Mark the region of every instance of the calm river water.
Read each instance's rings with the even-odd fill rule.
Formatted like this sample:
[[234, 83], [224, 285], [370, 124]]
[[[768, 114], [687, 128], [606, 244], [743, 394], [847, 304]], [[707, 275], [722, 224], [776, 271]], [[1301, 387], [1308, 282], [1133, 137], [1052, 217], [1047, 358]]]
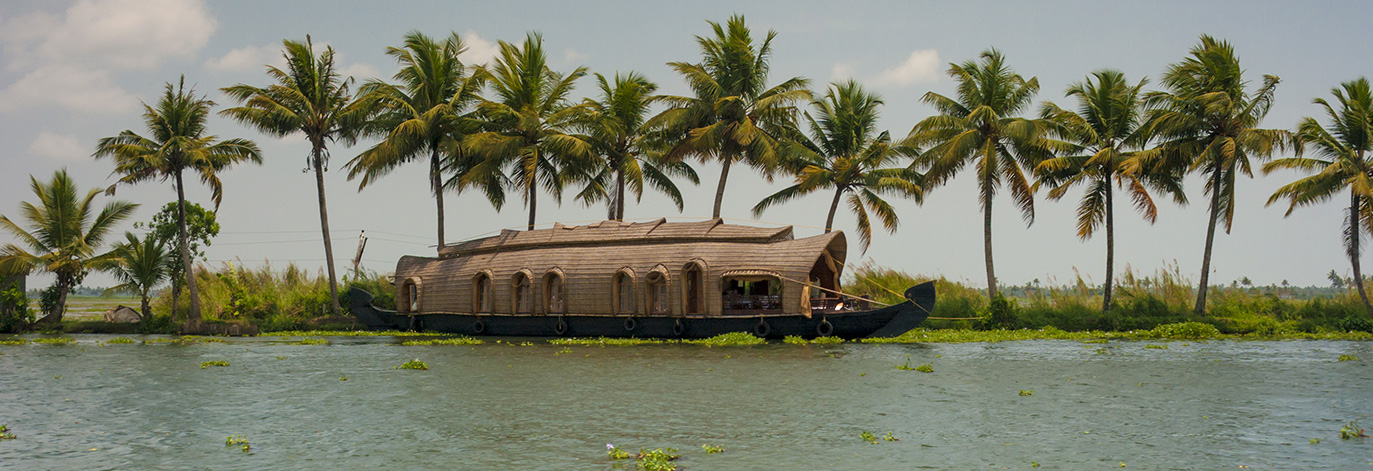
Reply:
[[[672, 446], [680, 451], [683, 470], [832, 470], [989, 469], [1057, 469], [1373, 469], [1373, 439], [1341, 441], [1338, 430], [1351, 419], [1373, 426], [1373, 343], [1321, 341], [1110, 342], [1039, 341], [963, 344], [714, 347], [674, 345], [620, 347], [493, 344], [474, 346], [400, 346], [398, 338], [331, 338], [332, 345], [288, 345], [286, 339], [255, 338], [194, 345], [100, 345], [111, 337], [87, 335], [73, 345], [0, 346], [0, 419], [18, 438], [0, 441], [0, 469], [522, 469], [579, 470], [633, 469], [633, 463], [609, 461], [604, 450], [608, 442], [630, 451]], [[250, 453], [224, 446], [230, 434], [250, 439]], [[430, 371], [394, 369], [414, 357], [428, 362]], [[911, 366], [930, 362], [933, 373], [898, 370], [909, 359]], [[202, 361], [227, 360], [231, 366], [202, 368]], [[724, 453], [705, 454], [703, 443], [724, 447]], [[875, 445], [858, 438], [866, 430], [880, 438]], [[1363, 361], [1336, 361], [1347, 353]]]

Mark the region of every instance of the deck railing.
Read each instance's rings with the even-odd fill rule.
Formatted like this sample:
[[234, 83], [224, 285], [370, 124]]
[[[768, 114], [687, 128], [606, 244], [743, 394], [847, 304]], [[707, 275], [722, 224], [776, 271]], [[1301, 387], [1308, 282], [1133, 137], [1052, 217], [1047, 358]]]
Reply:
[[723, 309], [726, 311], [770, 311], [782, 309], [781, 297], [776, 295], [750, 295], [728, 294], [722, 295], [723, 301]]

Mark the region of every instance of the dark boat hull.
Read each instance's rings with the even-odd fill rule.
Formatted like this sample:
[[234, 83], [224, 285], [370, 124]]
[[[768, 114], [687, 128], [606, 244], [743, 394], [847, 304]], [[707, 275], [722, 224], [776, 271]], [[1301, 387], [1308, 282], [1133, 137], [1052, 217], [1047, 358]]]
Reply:
[[932, 281], [909, 288], [904, 294], [907, 301], [896, 305], [865, 311], [833, 312], [815, 312], [809, 317], [802, 315], [732, 316], [710, 317], [626, 316], [591, 316], [587, 315], [535, 316], [446, 314], [402, 315], [390, 310], [379, 309], [371, 304], [373, 295], [355, 287], [350, 294], [352, 313], [365, 325], [372, 329], [414, 330], [480, 336], [705, 338], [732, 332], [745, 332], [765, 338], [837, 336], [842, 338], [885, 337], [897, 336], [914, 328], [926, 319], [934, 307], [935, 295]]

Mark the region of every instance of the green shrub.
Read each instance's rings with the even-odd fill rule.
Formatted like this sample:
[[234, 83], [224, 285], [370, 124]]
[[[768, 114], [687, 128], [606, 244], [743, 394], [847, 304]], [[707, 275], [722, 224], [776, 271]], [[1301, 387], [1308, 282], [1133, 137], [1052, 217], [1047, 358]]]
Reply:
[[1203, 339], [1220, 337], [1222, 334], [1215, 326], [1199, 322], [1185, 322], [1181, 323], [1166, 324], [1158, 326], [1148, 332], [1147, 336], [1155, 338], [1184, 339]]
[[30, 306], [26, 294], [16, 286], [0, 287], [0, 333], [20, 333], [35, 321], [35, 316]]
[[991, 301], [986, 311], [979, 317], [982, 317], [981, 326], [984, 330], [1003, 329], [1014, 329], [1018, 327], [1019, 323], [1016, 314], [1016, 305], [1011, 301], [998, 293]]

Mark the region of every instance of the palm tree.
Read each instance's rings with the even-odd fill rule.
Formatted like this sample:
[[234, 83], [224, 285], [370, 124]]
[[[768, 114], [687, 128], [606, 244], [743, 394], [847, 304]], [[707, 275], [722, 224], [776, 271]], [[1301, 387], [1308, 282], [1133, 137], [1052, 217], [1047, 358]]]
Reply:
[[1370, 153], [1373, 149], [1373, 93], [1366, 78], [1359, 78], [1332, 89], [1331, 93], [1340, 104], [1338, 110], [1324, 99], [1318, 98], [1312, 102], [1323, 107], [1331, 123], [1327, 129], [1314, 118], [1306, 117], [1299, 123], [1296, 135], [1299, 145], [1314, 149], [1319, 156], [1310, 158], [1296, 157], [1275, 160], [1262, 167], [1265, 173], [1278, 169], [1297, 169], [1315, 173], [1279, 188], [1268, 200], [1269, 205], [1283, 198], [1290, 199], [1290, 204], [1286, 214], [1290, 215], [1295, 208], [1325, 201], [1347, 188], [1350, 193], [1350, 205], [1344, 227], [1344, 239], [1346, 252], [1350, 259], [1358, 292], [1367, 310], [1373, 313], [1363, 281], [1360, 264], [1360, 239], [1364, 232], [1373, 232], [1373, 163], [1370, 159]]
[[1086, 81], [1072, 84], [1064, 96], [1078, 98], [1077, 111], [1064, 110], [1050, 101], [1042, 105], [1041, 114], [1049, 134], [1063, 140], [1057, 142], [1059, 150], [1072, 155], [1047, 159], [1036, 167], [1040, 182], [1051, 186], [1048, 197], [1054, 200], [1062, 199], [1073, 186], [1083, 185], [1087, 189], [1078, 207], [1078, 236], [1085, 241], [1104, 225], [1106, 236], [1106, 278], [1103, 291], [1103, 313], [1111, 310], [1114, 270], [1114, 187], [1119, 186], [1128, 193], [1137, 210], [1152, 224], [1157, 219], [1157, 207], [1149, 189], [1171, 194], [1178, 203], [1187, 202], [1181, 187], [1181, 171], [1157, 171], [1149, 162], [1152, 153], [1140, 151], [1150, 139], [1140, 126], [1143, 122], [1142, 91], [1147, 78], [1132, 86], [1118, 70], [1103, 70], [1094, 73]]
[[44, 304], [48, 309], [40, 323], [58, 323], [62, 319], [69, 290], [79, 284], [90, 269], [98, 265], [111, 255], [96, 253], [114, 227], [129, 217], [138, 205], [118, 200], [107, 203], [97, 214], [92, 201], [102, 190], [91, 190], [82, 198], [65, 170], [58, 170], [54, 175], [50, 183], [44, 184], [31, 176], [31, 189], [38, 198], [38, 205], [26, 202], [20, 204], [20, 211], [32, 229], [26, 230], [7, 217], [0, 214], [0, 227], [14, 235], [28, 250], [12, 243], [0, 247], [0, 273], [29, 273], [36, 270], [52, 273], [56, 278], [51, 288], [53, 302]]
[[134, 233], [125, 232], [126, 241], [115, 246], [107, 260], [98, 268], [108, 273], [122, 284], [106, 289], [106, 294], [121, 293], [139, 295], [141, 302], [140, 317], [145, 320], [151, 318], [150, 293], [154, 287], [170, 278], [169, 262], [171, 258], [165, 247], [165, 243], [150, 233], [140, 240]]
[[309, 35], [304, 42], [284, 40], [284, 56], [287, 62], [287, 70], [267, 65], [267, 74], [278, 83], [262, 88], [239, 84], [221, 90], [244, 106], [222, 110], [221, 114], [270, 135], [281, 137], [297, 133], [303, 134], [312, 147], [306, 163], [315, 173], [326, 262], [330, 283], [331, 309], [336, 316], [340, 311], [337, 292], [337, 281], [328, 222], [324, 178], [329, 156], [327, 143], [341, 141], [346, 145], [354, 144], [368, 117], [368, 109], [353, 102], [350, 86], [354, 79], [341, 77], [336, 69], [334, 50], [328, 46], [319, 56], [315, 55]]
[[725, 187], [731, 166], [741, 160], [759, 169], [768, 177], [777, 167], [779, 142], [797, 137], [800, 133], [795, 130], [796, 103], [811, 99], [808, 79], [793, 77], [769, 89], [765, 84], [770, 70], [771, 44], [777, 33], [770, 30], [761, 45], [755, 46], [743, 15], [734, 15], [724, 25], [709, 21], [715, 37], [695, 37], [703, 55], [701, 63], [672, 62], [667, 64], [685, 78], [695, 96], [665, 96], [660, 99], [671, 107], [654, 118], [650, 124], [656, 128], [676, 131], [681, 138], [665, 155], [676, 161], [686, 156], [696, 156], [703, 160], [719, 160], [722, 166], [711, 217], [720, 217]]
[[888, 131], [874, 135], [879, 116], [878, 107], [884, 104], [877, 95], [866, 92], [855, 80], [831, 85], [825, 97], [812, 103], [819, 119], [806, 115], [813, 138], [789, 143], [784, 149], [796, 174], [795, 184], [763, 199], [753, 209], [753, 215], [758, 216], [769, 207], [823, 189], [833, 188], [834, 195], [825, 224], [825, 233], [832, 230], [834, 218], [842, 197], [848, 192], [847, 207], [857, 215], [857, 229], [863, 252], [870, 246], [871, 226], [867, 210], [871, 210], [890, 233], [895, 233], [899, 221], [895, 210], [879, 195], [893, 194], [921, 201], [923, 197], [922, 176], [906, 166], [884, 167], [916, 153], [914, 149], [891, 143]]
[[155, 108], [145, 104], [144, 121], [151, 134], [149, 138], [127, 129], [116, 136], [101, 139], [93, 156], [97, 159], [110, 156], [115, 162], [115, 173], [123, 175], [108, 191], [112, 193], [118, 184], [133, 184], [156, 179], [163, 181], [172, 180], [177, 193], [178, 250], [181, 254], [191, 306], [189, 320], [196, 323], [201, 319], [200, 302], [188, 247], [183, 175], [188, 171], [197, 174], [202, 182], [210, 187], [216, 211], [222, 199], [222, 184], [216, 173], [242, 162], [261, 163], [260, 150], [254, 142], [244, 139], [218, 140], [216, 135], [206, 135], [206, 120], [215, 102], [184, 88], [184, 75], [176, 88], [169, 82]]
[[590, 203], [603, 199], [608, 201], [608, 219], [623, 220], [627, 188], [635, 194], [636, 201], [641, 198], [646, 183], [668, 195], [676, 205], [679, 212], [684, 208], [680, 191], [672, 180], [671, 176], [683, 176], [695, 184], [699, 184], [699, 179], [693, 169], [683, 161], [662, 159], [660, 136], [645, 126], [648, 110], [655, 100], [656, 85], [637, 73], [632, 72], [623, 76], [617, 73], [612, 81], [599, 74], [595, 74], [602, 93], [601, 101], [586, 100], [588, 136], [601, 160], [599, 171], [588, 180], [588, 185], [578, 198]]
[[477, 100], [477, 94], [482, 84], [482, 74], [469, 75], [458, 57], [467, 48], [456, 33], [440, 43], [419, 32], [412, 32], [406, 35], [403, 48], [389, 47], [385, 53], [395, 58], [402, 68], [393, 77], [401, 83], [395, 86], [375, 79], [361, 86], [359, 97], [378, 114], [368, 125], [369, 134], [382, 136], [384, 140], [348, 162], [349, 180], [361, 176], [359, 190], [407, 162], [428, 156], [430, 189], [436, 199], [438, 248], [444, 248], [443, 153], [445, 149], [460, 149], [457, 145], [466, 134], [475, 130], [474, 122], [462, 112]]
[[1271, 106], [1278, 77], [1265, 74], [1262, 86], [1252, 93], [1246, 90], [1247, 83], [1233, 49], [1229, 43], [1204, 35], [1192, 49], [1189, 57], [1168, 67], [1161, 81], [1166, 91], [1149, 92], [1145, 103], [1151, 109], [1147, 129], [1160, 140], [1161, 165], [1203, 173], [1207, 181], [1205, 188], [1210, 197], [1208, 226], [1200, 280], [1194, 314], [1204, 316], [1212, 251], [1217, 220], [1224, 220], [1226, 233], [1230, 231], [1233, 219], [1235, 178], [1239, 172], [1252, 177], [1250, 156], [1266, 158], [1289, 145], [1293, 135], [1287, 130], [1257, 128]]
[[565, 184], [582, 176], [592, 159], [593, 148], [585, 138], [569, 133], [585, 118], [586, 105], [571, 105], [568, 97], [576, 80], [586, 74], [586, 67], [579, 67], [566, 76], [548, 67], [541, 35], [530, 32], [521, 45], [499, 41], [500, 52], [489, 72], [497, 101], [482, 99], [476, 111], [488, 131], [472, 135], [464, 142], [464, 148], [481, 156], [479, 160], [461, 173], [456, 184], [460, 189], [473, 185], [480, 186], [498, 209], [503, 203], [505, 188], [521, 192], [529, 209], [528, 230], [534, 229], [537, 206], [537, 194], [540, 186], [559, 201]]
[[924, 94], [922, 101], [933, 106], [940, 113], [923, 120], [912, 129], [907, 142], [913, 146], [932, 145], [913, 164], [926, 169], [926, 186], [935, 186], [946, 182], [971, 163], [976, 167], [980, 201], [983, 206], [984, 249], [989, 298], [997, 297], [992, 246], [992, 213], [993, 199], [1000, 186], [1006, 186], [1028, 226], [1034, 219], [1034, 188], [1025, 174], [1025, 169], [1032, 169], [1045, 157], [1045, 150], [1038, 145], [1041, 123], [1017, 116], [1026, 109], [1039, 89], [1037, 78], [1026, 80], [1007, 66], [1003, 55], [994, 48], [980, 53], [981, 63], [971, 60], [958, 64], [951, 64], [947, 72], [956, 82], [956, 99], [931, 92]]

